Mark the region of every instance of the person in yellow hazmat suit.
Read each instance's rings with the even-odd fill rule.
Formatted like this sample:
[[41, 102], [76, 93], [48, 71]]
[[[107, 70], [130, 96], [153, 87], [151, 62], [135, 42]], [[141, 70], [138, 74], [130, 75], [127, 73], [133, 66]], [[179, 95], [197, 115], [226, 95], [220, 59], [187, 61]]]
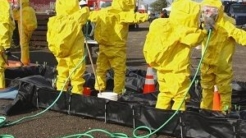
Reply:
[[55, 7], [56, 12], [56, 16], [50, 17], [48, 23], [47, 39], [48, 43], [48, 47], [55, 57], [58, 63], [57, 66], [57, 73], [58, 71], [56, 86], [57, 90], [68, 90], [68, 84], [64, 84], [71, 73], [70, 82], [72, 88], [70, 92], [77, 94], [82, 94], [83, 90], [83, 85], [85, 81], [83, 78], [83, 75], [86, 69], [85, 62], [82, 60], [84, 56], [84, 37], [82, 31], [82, 26], [86, 23], [89, 16], [89, 8], [86, 6], [80, 8], [78, 0], [57, 0]]
[[230, 110], [231, 106], [231, 99], [232, 91], [231, 82], [233, 77], [232, 66], [232, 58], [235, 48], [236, 42], [242, 45], [246, 45], [246, 32], [240, 29], [236, 28], [235, 21], [224, 14], [223, 9], [224, 8], [220, 0], [203, 0], [201, 4], [202, 20], [204, 23], [204, 29], [211, 29], [212, 32], [208, 47], [205, 52], [205, 43], [208, 38], [204, 38], [204, 43], [202, 46], [202, 52], [204, 55], [201, 66], [201, 75], [202, 97], [200, 108], [205, 109], [212, 110], [213, 97], [214, 89], [214, 85], [218, 86], [218, 91], [220, 95], [221, 105], [221, 110], [223, 111]]
[[27, 65], [30, 63], [29, 48], [29, 43], [32, 36], [33, 31], [37, 28], [37, 20], [36, 15], [34, 9], [30, 6], [29, 1], [30, 0], [15, 0], [13, 4], [13, 11], [14, 19], [17, 20], [18, 24], [18, 29], [20, 38], [21, 56], [21, 63], [22, 61], [23, 65]]
[[130, 24], [144, 22], [148, 20], [148, 13], [143, 13], [134, 12], [135, 8], [136, 0], [113, 0], [111, 6], [98, 10], [100, 11], [95, 11], [91, 12], [89, 19], [92, 23], [95, 23], [95, 27], [94, 38], [98, 42], [99, 46], [99, 53], [96, 65], [97, 65], [96, 74], [97, 76], [95, 85], [95, 89], [103, 92], [106, 88], [106, 73], [108, 69], [113, 69], [114, 73], [114, 85], [113, 92], [118, 94], [122, 94], [125, 88], [125, 83], [126, 61], [126, 50], [127, 46], [126, 45], [129, 27]]
[[169, 18], [159, 18], [153, 21], [150, 26], [144, 46], [143, 51], [144, 56], [147, 63], [157, 71], [157, 78], [159, 85], [159, 93], [157, 99], [156, 108], [160, 109], [185, 110], [186, 106], [185, 102], [189, 99], [188, 91], [190, 83], [190, 60], [191, 48], [195, 47], [202, 42], [206, 34], [206, 31], [202, 31], [199, 27], [200, 25], [199, 21], [200, 15], [200, 5], [197, 3], [190, 0], [177, 0], [172, 3], [172, 10], [170, 14]]
[[10, 3], [7, 1], [9, 0], [0, 0], [0, 55], [0, 89], [5, 88], [5, 77], [4, 73], [5, 69], [5, 66], [7, 62], [7, 55], [8, 55], [10, 51], [9, 50], [11, 46], [11, 40], [14, 28], [15, 28], [15, 26], [13, 18], [12, 18], [10, 10], [11, 10]]

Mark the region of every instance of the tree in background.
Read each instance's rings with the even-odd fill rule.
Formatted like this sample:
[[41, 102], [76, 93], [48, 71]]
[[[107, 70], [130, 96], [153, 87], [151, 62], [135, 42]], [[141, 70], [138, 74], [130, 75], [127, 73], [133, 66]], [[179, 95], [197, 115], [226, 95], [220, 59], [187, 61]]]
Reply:
[[161, 12], [163, 8], [167, 7], [167, 6], [169, 3], [165, 0], [156, 0], [156, 1], [150, 4], [151, 9], [152, 7], [152, 12], [157, 13], [155, 12], [160, 13]]

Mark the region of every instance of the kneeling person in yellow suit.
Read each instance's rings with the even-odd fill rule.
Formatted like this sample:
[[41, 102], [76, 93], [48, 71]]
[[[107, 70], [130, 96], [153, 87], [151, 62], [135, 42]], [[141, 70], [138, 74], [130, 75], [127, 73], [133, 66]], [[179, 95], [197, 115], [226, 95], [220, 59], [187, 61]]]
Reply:
[[172, 3], [172, 10], [169, 18], [160, 18], [153, 21], [150, 26], [149, 32], [148, 32], [143, 51], [146, 62], [151, 66], [157, 70], [157, 75], [159, 86], [159, 90], [160, 92], [157, 99], [156, 108], [161, 109], [184, 110], [186, 109], [185, 101], [189, 98], [188, 90], [190, 83], [190, 59], [191, 49], [201, 43], [206, 34], [207, 33], [199, 29], [199, 24], [200, 8], [199, 4], [194, 2], [190, 0], [178, 0]]
[[78, 0], [56, 0], [56, 16], [50, 17], [48, 23], [48, 30], [47, 35], [48, 47], [55, 57], [58, 63], [57, 66], [58, 75], [57, 76], [57, 80], [56, 84], [57, 90], [62, 90], [65, 85], [64, 90], [66, 91], [68, 87], [65, 83], [70, 74], [74, 71], [71, 76], [70, 81], [72, 88], [72, 93], [82, 94], [83, 90], [83, 85], [85, 81], [83, 78], [83, 75], [85, 71], [85, 62], [80, 60], [84, 57], [84, 37], [82, 31], [82, 27], [87, 21], [89, 14], [89, 8], [86, 6], [80, 9]]

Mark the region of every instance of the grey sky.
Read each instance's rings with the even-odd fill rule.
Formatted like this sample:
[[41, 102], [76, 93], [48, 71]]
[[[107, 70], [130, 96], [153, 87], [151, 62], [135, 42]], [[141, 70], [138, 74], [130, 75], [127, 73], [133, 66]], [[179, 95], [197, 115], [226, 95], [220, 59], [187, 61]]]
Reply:
[[156, 0], [143, 0], [145, 4], [149, 4], [155, 1]]
[[[144, 0], [142, 1], [146, 4], [149, 4], [157, 0]], [[171, 2], [173, 0], [168, 0], [166, 1]]]

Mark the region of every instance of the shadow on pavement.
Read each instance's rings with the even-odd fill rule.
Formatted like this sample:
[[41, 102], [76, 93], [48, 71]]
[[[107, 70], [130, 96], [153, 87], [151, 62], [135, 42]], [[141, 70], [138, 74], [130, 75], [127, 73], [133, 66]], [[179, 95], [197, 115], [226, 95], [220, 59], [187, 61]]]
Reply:
[[145, 59], [143, 58], [127, 58], [127, 63], [126, 61], [127, 66], [141, 66], [146, 65]]

